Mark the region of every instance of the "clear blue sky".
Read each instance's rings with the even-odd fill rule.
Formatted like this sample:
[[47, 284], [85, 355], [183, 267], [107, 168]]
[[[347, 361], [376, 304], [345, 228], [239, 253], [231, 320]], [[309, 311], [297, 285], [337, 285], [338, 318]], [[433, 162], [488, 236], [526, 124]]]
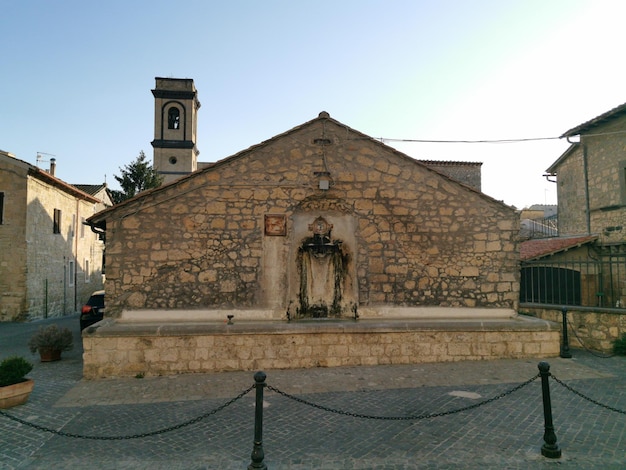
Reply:
[[[379, 139], [473, 140], [554, 137], [626, 101], [623, 24], [626, 2], [605, 0], [440, 0], [215, 1], [204, 0], [168, 1], [0, 0], [0, 60], [3, 66], [0, 81], [0, 148], [34, 165], [38, 151], [56, 156], [58, 177], [70, 183], [97, 184], [105, 181], [117, 189], [113, 175], [143, 151], [152, 158], [154, 77], [194, 78], [201, 105], [198, 128], [199, 161], [217, 161], [316, 117], [322, 109], [346, 125]], [[416, 159], [483, 161], [483, 192], [518, 208], [537, 203], [556, 203], [556, 187], [543, 178], [544, 171], [569, 145], [559, 140], [509, 144], [454, 144], [388, 143]]]

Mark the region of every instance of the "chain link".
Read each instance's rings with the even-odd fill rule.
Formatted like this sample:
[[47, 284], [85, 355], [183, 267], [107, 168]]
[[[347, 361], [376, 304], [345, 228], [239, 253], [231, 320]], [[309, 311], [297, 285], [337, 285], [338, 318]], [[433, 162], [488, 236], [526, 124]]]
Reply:
[[[377, 420], [402, 421], [417, 420], [436, 418], [472, 410], [506, 397], [525, 387], [539, 378], [540, 373], [509, 390], [475, 404], [453, 410], [418, 415], [400, 416], [382, 416], [357, 413], [336, 409], [311, 402], [285, 392], [270, 385], [265, 385], [267, 389], [296, 402], [324, 411], [341, 415], [364, 419]], [[199, 422], [227, 408], [242, 398], [255, 388], [256, 384], [243, 391], [235, 397], [214, 409], [199, 416], [179, 424], [153, 431], [125, 436], [101, 436], [85, 435], [61, 431], [26, 421], [22, 419], [0, 410], [1, 415], [26, 426], [42, 431], [65, 437], [93, 440], [126, 440], [149, 437], [177, 430]], [[606, 409], [626, 415], [626, 411], [603, 404], [579, 392], [563, 382], [550, 373], [549, 375], [560, 385], [581, 398]]]
[[287, 398], [302, 404], [318, 409], [332, 413], [358, 418], [376, 420], [402, 421], [427, 419], [445, 416], [474, 409], [505, 397], [523, 388], [539, 378], [540, 374], [537, 375], [523, 383], [509, 390], [491, 398], [472, 405], [457, 409], [443, 412], [406, 416], [377, 416], [351, 412], [335, 409], [314, 403], [284, 392], [267, 384], [267, 389], [277, 393]]
[[601, 403], [579, 392], [560, 380], [550, 373], [550, 375], [555, 381], [566, 389], [583, 399], [588, 401], [596, 405], [604, 408], [608, 410], [623, 414], [626, 414], [626, 411], [615, 408]]
[[607, 358], [611, 358], [615, 356], [615, 354], [607, 354], [607, 355], [599, 353], [587, 347], [581, 339], [571, 323], [566, 316], [566, 324], [574, 334], [574, 335], [583, 348], [585, 350], [595, 357], [606, 359]]
[[82, 439], [111, 441], [116, 440], [126, 440], [149, 437], [173, 431], [197, 423], [202, 420], [217, 413], [231, 405], [242, 398], [252, 390], [255, 386], [254, 384], [235, 397], [214, 409], [197, 417], [176, 425], [154, 431], [124, 436], [102, 436], [84, 435], [60, 431], [23, 420], [0, 410], [0, 414], [10, 419], [19, 423], [38, 430], [51, 433], [59, 436]]

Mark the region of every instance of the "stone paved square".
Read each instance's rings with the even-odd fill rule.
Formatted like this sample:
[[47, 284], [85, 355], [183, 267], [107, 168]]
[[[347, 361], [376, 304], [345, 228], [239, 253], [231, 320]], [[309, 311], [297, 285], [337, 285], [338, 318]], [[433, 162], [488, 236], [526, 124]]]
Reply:
[[[322, 407], [340, 410], [343, 415], [312, 407], [266, 389], [264, 396], [264, 461], [269, 469], [530, 469], [622, 469], [626, 467], [626, 415], [586, 401], [551, 379], [550, 383], [555, 429], [563, 457], [549, 460], [540, 454], [544, 427], [540, 379], [485, 405], [462, 412], [426, 419], [367, 419], [349, 414], [399, 418], [457, 410], [503, 394], [538, 374], [537, 360], [499, 360], [491, 361], [393, 366], [327, 368], [267, 371], [267, 384], [281, 391]], [[238, 372], [130, 379], [82, 380], [80, 344], [59, 362], [43, 364], [34, 358], [35, 389], [27, 404], [6, 411], [22, 420], [62, 432], [91, 436], [125, 436], [150, 432], [183, 423], [212, 411], [254, 384], [251, 372]], [[139, 439], [97, 440], [61, 436], [31, 428], [0, 415], [0, 469], [246, 469], [250, 462], [254, 433], [254, 389], [233, 404], [211, 416], [177, 430]], [[620, 410], [626, 410], [626, 357], [599, 358], [581, 350], [573, 350], [573, 359], [550, 358], [551, 372], [567, 385], [598, 402]], [[30, 356], [25, 346], [31, 324], [0, 324], [1, 353]], [[78, 336], [76, 316], [52, 321], [72, 327]]]

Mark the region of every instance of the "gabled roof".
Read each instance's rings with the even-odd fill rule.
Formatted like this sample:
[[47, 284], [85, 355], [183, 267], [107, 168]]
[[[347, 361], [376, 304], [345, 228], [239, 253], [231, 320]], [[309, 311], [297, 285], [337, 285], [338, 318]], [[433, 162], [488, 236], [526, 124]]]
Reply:
[[108, 187], [106, 183], [98, 185], [74, 184], [73, 186], [90, 195], [100, 200], [100, 202], [106, 206], [110, 206], [114, 205], [114, 201], [112, 192]]
[[598, 239], [598, 235], [587, 235], [585, 236], [548, 238], [546, 239], [536, 239], [525, 241], [520, 244], [520, 260], [527, 261], [541, 258], [582, 246], [586, 244], [591, 243]]
[[616, 118], [626, 115], [626, 103], [616, 107], [584, 123], [569, 130], [562, 135], [561, 138], [574, 136], [586, 133], [588, 131], [593, 128]]
[[330, 122], [342, 128], [356, 140], [364, 140], [378, 146], [402, 159], [407, 160], [450, 181], [478, 194], [483, 198], [511, 209], [512, 208], [504, 203], [489, 196], [430, 167], [426, 164], [407, 155], [381, 142], [334, 119], [326, 112], [322, 110], [317, 117], [280, 134], [252, 146], [233, 155], [213, 163], [205, 163], [201, 169], [159, 187], [144, 191], [131, 198], [104, 210], [90, 217], [87, 221], [92, 225], [104, 228], [106, 224], [106, 218], [111, 214], [127, 207], [146, 197], [183, 183], [202, 174], [212, 171], [235, 160], [243, 158], [249, 154], [272, 143], [285, 138], [320, 121]]
[[95, 195], [102, 190], [107, 188], [106, 184], [95, 185], [83, 184], [74, 184], [72, 185], [84, 192], [93, 196]]
[[47, 172], [31, 165], [28, 174], [37, 178], [77, 198], [96, 203], [101, 201], [100, 200], [74, 186], [59, 179]]
[[556, 175], [558, 166], [566, 160], [569, 156], [573, 154], [576, 149], [580, 146], [580, 143], [572, 143], [564, 153], [554, 162], [551, 165], [545, 172], [549, 175]]
[[481, 162], [456, 161], [450, 161], [428, 160], [420, 160], [422, 159], [416, 160], [427, 165], [450, 166], [481, 166], [484, 164]]
[[27, 172], [29, 176], [36, 178], [49, 184], [64, 192], [80, 199], [83, 199], [95, 203], [100, 202], [98, 199], [76, 187], [67, 183], [52, 175], [47, 171], [41, 169], [29, 163], [19, 159], [7, 152], [0, 151], [0, 157], [6, 158], [5, 162], [22, 167]]

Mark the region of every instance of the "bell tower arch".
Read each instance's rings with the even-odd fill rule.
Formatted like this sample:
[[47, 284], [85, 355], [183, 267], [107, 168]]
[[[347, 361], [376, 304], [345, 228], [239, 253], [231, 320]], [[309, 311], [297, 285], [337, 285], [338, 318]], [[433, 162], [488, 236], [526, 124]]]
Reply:
[[151, 143], [153, 147], [153, 168], [164, 177], [164, 184], [197, 170], [197, 158], [199, 152], [196, 146], [197, 120], [197, 114], [200, 104], [194, 84], [193, 79], [181, 79], [156, 77], [156, 87], [152, 91], [155, 101], [155, 116], [154, 139]]

